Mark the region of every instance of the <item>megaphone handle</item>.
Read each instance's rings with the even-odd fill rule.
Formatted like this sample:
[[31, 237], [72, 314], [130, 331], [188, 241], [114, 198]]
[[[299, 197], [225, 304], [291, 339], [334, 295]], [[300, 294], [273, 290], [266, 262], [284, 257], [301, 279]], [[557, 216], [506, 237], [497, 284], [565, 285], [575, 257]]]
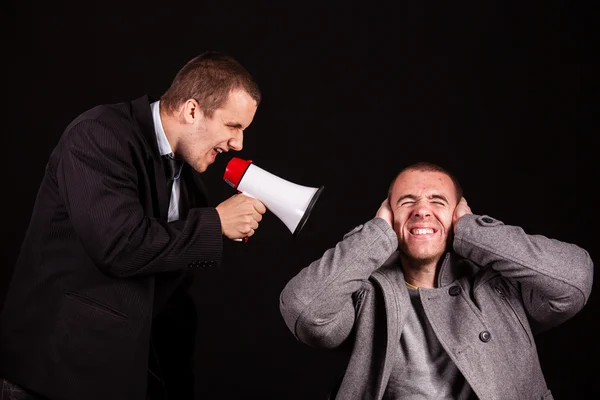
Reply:
[[[248, 237], [244, 237], [243, 240], [242, 238], [238, 238], [234, 239], [233, 240], [237, 242], [241, 242], [243, 241], [245, 244], [248, 240]], [[241, 193], [247, 196], [255, 198], [252, 196], [245, 192], [242, 192], [238, 190], [238, 194]]]

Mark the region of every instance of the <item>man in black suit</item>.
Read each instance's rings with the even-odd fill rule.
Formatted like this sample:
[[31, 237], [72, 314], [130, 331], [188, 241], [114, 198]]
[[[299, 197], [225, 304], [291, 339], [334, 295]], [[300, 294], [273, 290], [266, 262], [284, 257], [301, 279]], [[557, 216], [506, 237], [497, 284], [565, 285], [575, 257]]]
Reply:
[[223, 236], [234, 239], [252, 236], [267, 208], [259, 201], [241, 194], [235, 195], [214, 207], [209, 207], [199, 174], [205, 171], [221, 152], [242, 150], [244, 130], [251, 124], [261, 98], [259, 88], [249, 73], [233, 57], [215, 52], [206, 52], [189, 61], [176, 75], [169, 89], [157, 101], [145, 96], [130, 102], [97, 106], [83, 113], [70, 123], [50, 156], [6, 297], [0, 320], [0, 373], [3, 399], [104, 400], [186, 399], [193, 397], [192, 360], [196, 311], [188, 292], [192, 272], [199, 267], [217, 267], [221, 261]]

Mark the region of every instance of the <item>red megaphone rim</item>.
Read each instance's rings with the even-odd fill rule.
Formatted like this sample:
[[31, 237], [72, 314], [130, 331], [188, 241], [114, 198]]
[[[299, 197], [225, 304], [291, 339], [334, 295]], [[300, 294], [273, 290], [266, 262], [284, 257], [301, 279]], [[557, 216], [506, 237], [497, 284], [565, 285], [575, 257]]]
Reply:
[[224, 181], [236, 190], [241, 180], [248, 168], [252, 162], [252, 160], [245, 160], [237, 157], [233, 157], [228, 163], [225, 169], [224, 175], [223, 177]]

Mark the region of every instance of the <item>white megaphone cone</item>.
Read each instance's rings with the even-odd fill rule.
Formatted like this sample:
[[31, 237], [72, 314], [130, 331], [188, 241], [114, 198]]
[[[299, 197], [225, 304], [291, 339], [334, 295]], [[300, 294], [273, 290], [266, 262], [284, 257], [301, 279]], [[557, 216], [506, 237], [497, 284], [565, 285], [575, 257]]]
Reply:
[[234, 156], [228, 163], [223, 178], [227, 184], [244, 194], [255, 198], [262, 202], [266, 208], [278, 217], [296, 237], [303, 227], [307, 220], [313, 207], [324, 188], [323, 186], [318, 188], [303, 186], [287, 181], [264, 170], [252, 163], [252, 160], [243, 160]]

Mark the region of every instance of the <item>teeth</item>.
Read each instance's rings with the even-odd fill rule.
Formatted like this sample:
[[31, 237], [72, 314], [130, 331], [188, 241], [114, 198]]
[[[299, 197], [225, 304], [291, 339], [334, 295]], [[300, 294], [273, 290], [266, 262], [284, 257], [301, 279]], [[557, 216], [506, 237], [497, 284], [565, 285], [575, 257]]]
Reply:
[[222, 150], [218, 148], [215, 149], [219, 154], [222, 153]]
[[429, 229], [427, 228], [425, 229], [415, 229], [411, 230], [411, 233], [417, 235], [431, 234], [434, 232], [433, 229]]

